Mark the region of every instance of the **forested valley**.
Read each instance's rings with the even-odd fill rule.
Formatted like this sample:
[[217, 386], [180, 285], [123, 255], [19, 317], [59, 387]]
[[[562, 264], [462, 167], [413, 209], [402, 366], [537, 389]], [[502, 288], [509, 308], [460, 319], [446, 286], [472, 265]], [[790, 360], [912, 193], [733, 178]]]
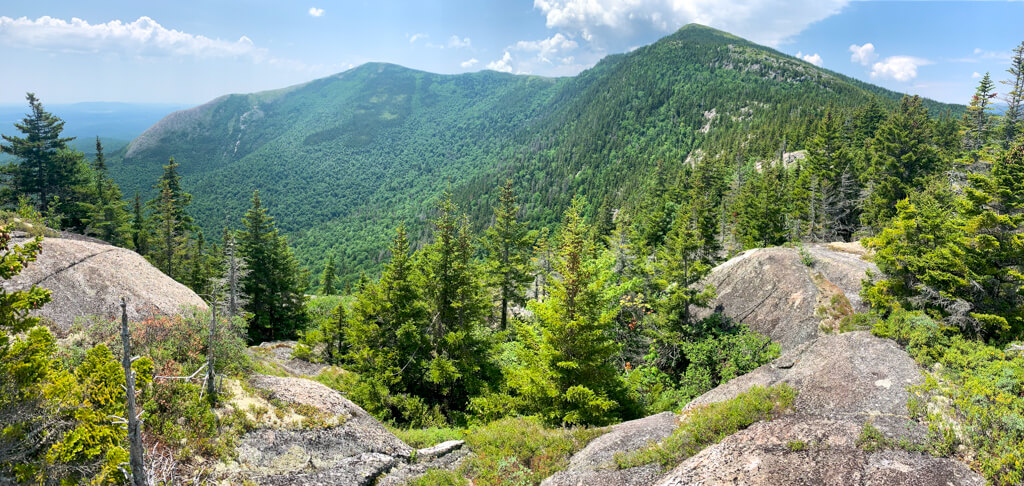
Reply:
[[[163, 457], [166, 477], [211, 478], [214, 462], [231, 457], [241, 436], [257, 427], [259, 412], [226, 407], [228, 391], [213, 388], [214, 375], [283, 374], [246, 347], [294, 339], [293, 359], [326, 365], [314, 378], [348, 397], [411, 444], [463, 438], [482, 451], [455, 471], [436, 471], [420, 484], [539, 484], [602, 427], [683, 407], [696, 397], [781, 356], [778, 343], [711, 308], [717, 289], [705, 283], [713, 268], [747, 249], [822, 243], [862, 241], [878, 268], [860, 292], [871, 312], [845, 314], [838, 329], [865, 329], [898, 342], [922, 366], [940, 371], [915, 393], [946, 396], [967, 438], [921, 404], [910, 412], [932, 428], [927, 453], [949, 457], [961, 446], [970, 450], [971, 467], [996, 485], [1024, 482], [1024, 232], [1024, 43], [1017, 47], [1008, 73], [984, 74], [966, 107], [895, 95], [711, 29], [691, 25], [660, 42], [605, 60], [576, 78], [518, 78], [483, 72], [501, 85], [485, 105], [451, 106], [451, 116], [438, 126], [391, 95], [396, 123], [366, 107], [338, 127], [315, 133], [277, 118], [270, 127], [289, 134], [263, 146], [239, 135], [232, 143], [257, 155], [227, 156], [204, 174], [195, 138], [142, 153], [183, 152], [129, 169], [131, 145], [110, 162], [97, 137], [94, 154], [70, 150], [61, 120], [30, 92], [25, 120], [3, 133], [2, 151], [16, 159], [3, 168], [3, 279], [11, 278], [46, 251], [45, 238], [71, 231], [135, 251], [208, 302], [211, 310], [130, 323], [135, 361], [125, 353], [120, 321], [89, 323], [69, 346], [28, 312], [46, 305], [49, 291], [38, 288], [0, 293], [0, 475], [20, 483], [121, 484], [140, 469], [129, 460], [133, 432], [152, 457]], [[706, 428], [679, 428], [689, 436], [616, 459], [622, 468], [658, 461], [674, 465], [725, 435], [790, 406], [793, 391], [784, 386], [753, 391], [728, 407], [709, 408]], [[329, 164], [335, 149], [349, 157], [339, 172], [374, 166], [376, 149], [396, 164], [355, 175], [336, 206], [322, 205], [327, 177], [299, 190], [306, 173], [268, 170], [275, 157]], [[128, 426], [125, 385], [137, 387], [143, 425]], [[329, 425], [316, 410], [295, 409], [305, 428]], [[398, 71], [397, 67], [367, 65], [345, 75]], [[226, 187], [231, 178], [246, 179], [258, 171], [257, 184]], [[465, 78], [443, 89], [483, 89]], [[201, 372], [209, 380], [171, 379]], [[398, 80], [434, 75], [398, 72]], [[29, 239], [18, 246], [11, 243], [15, 231]], [[998, 90], [1007, 107], [995, 112]], [[370, 189], [374, 177], [387, 187]]]

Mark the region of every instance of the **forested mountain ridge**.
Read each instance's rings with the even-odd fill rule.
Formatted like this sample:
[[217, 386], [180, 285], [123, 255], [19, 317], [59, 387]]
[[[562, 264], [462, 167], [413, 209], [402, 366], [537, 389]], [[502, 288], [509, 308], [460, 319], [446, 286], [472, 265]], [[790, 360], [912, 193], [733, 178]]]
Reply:
[[[689, 157], [729, 150], [736, 163], [801, 148], [818, 116], [829, 106], [854, 107], [873, 99], [888, 110], [902, 95], [860, 82], [713, 29], [691, 24], [653, 44], [625, 54], [612, 55], [576, 77], [552, 79], [487, 71], [457, 75], [435, 75], [377, 62], [291, 88], [247, 95], [230, 95], [167, 117], [133, 142], [111, 165], [127, 195], [137, 190], [149, 197], [152, 183], [170, 156], [179, 162], [185, 188], [195, 196], [192, 212], [209, 235], [243, 212], [250, 191], [256, 188], [290, 239], [302, 264], [318, 268], [326, 254], [336, 253], [342, 277], [353, 279], [359, 270], [376, 271], [392, 227], [406, 222], [415, 241], [420, 239], [433, 199], [448, 185], [477, 228], [488, 223], [499, 180], [514, 175], [526, 218], [536, 226], [553, 224], [575, 192], [589, 196], [591, 215], [605, 196], [618, 208], [634, 204], [658, 163], [677, 168]], [[933, 114], [963, 107], [926, 102]]]

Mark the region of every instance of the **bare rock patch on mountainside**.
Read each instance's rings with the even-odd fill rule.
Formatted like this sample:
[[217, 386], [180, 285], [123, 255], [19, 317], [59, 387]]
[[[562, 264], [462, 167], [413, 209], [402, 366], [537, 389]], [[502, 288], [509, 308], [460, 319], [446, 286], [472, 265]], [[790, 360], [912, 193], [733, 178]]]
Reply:
[[[43, 238], [42, 251], [35, 262], [30, 263], [19, 275], [2, 283], [7, 291], [24, 290], [34, 285], [51, 290], [51, 302], [32, 313], [64, 330], [70, 328], [76, 318], [91, 316], [114, 318], [120, 315], [120, 300], [126, 298], [129, 319], [135, 321], [158, 315], [174, 315], [189, 307], [206, 308], [204, 301], [191, 290], [164, 274], [137, 253], [88, 238]], [[24, 244], [28, 239], [14, 239], [13, 244]]]

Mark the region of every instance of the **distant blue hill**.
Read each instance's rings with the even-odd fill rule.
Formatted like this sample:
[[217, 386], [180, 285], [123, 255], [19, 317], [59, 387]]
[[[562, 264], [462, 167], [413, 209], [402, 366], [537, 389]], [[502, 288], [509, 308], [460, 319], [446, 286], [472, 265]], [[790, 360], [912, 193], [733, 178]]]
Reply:
[[[99, 135], [107, 152], [113, 153], [161, 119], [170, 113], [190, 106], [183, 104], [163, 104], [108, 102], [87, 102], [68, 104], [47, 104], [44, 98], [44, 108], [65, 121], [64, 135], [77, 137], [71, 144], [73, 148], [84, 152], [90, 156], [94, 150], [95, 137]], [[13, 123], [22, 121], [28, 110], [28, 102], [19, 104], [7, 103], [0, 104], [0, 134], [12, 135], [18, 133]], [[0, 161], [5, 160], [6, 156], [0, 155]]]

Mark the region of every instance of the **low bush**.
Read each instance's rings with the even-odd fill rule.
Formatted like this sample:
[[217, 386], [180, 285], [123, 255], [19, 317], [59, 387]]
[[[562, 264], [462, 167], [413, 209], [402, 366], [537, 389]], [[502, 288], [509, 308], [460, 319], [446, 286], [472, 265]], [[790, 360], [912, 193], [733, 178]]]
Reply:
[[730, 400], [713, 404], [697, 409], [686, 415], [681, 425], [664, 441], [630, 453], [620, 453], [615, 456], [615, 461], [618, 468], [623, 469], [656, 463], [666, 468], [671, 468], [699, 452], [704, 448], [720, 441], [726, 437], [761, 420], [769, 420], [785, 412], [791, 406], [797, 392], [786, 384], [767, 388], [756, 386]]
[[[908, 405], [912, 414], [923, 415], [929, 426], [929, 451], [938, 455], [950, 455], [956, 451], [961, 439], [974, 451], [973, 467], [984, 475], [992, 484], [1001, 485], [1021, 484], [1024, 480], [1024, 423], [1020, 419], [1024, 414], [1024, 356], [1008, 354], [1003, 350], [964, 336], [958, 328], [945, 325], [921, 313], [898, 310], [877, 323], [872, 331], [875, 335], [896, 340], [923, 367], [933, 370], [922, 385], [911, 388], [913, 398]], [[947, 411], [929, 404], [948, 404]]]
[[570, 456], [581, 449], [591, 440], [604, 433], [608, 429], [592, 428], [546, 428], [540, 419], [531, 417], [504, 418], [483, 426], [472, 427], [465, 435], [466, 443], [475, 454], [467, 457], [459, 471], [476, 486], [499, 485], [537, 485], [545, 478], [566, 467]]

